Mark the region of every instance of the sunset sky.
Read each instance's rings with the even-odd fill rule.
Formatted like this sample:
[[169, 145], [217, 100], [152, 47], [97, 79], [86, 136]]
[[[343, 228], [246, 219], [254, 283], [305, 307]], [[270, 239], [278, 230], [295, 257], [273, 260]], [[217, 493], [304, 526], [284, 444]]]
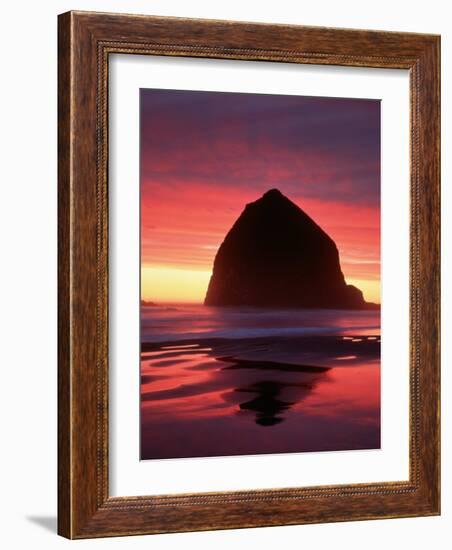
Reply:
[[258, 199], [266, 190], [276, 187], [315, 220], [338, 245], [342, 270], [348, 283], [358, 286], [368, 301], [380, 302], [380, 102], [375, 100], [318, 98], [312, 97], [141, 89], [141, 210], [142, 298], [158, 302], [203, 302], [215, 254], [227, 232], [248, 203]]

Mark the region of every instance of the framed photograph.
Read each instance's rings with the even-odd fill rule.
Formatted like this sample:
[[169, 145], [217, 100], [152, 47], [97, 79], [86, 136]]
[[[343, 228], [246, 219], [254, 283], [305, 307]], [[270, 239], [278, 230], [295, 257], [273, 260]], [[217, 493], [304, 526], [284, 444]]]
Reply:
[[439, 375], [439, 210], [440, 206], [439, 85], [440, 38], [433, 35], [77, 12], [59, 15], [59, 390], [59, 534], [69, 538], [80, 538], [432, 515], [440, 514]]

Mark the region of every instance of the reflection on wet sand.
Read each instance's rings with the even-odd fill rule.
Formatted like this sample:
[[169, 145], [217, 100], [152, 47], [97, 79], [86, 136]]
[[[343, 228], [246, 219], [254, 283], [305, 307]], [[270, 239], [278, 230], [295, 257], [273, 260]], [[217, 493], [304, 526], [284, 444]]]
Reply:
[[255, 394], [254, 398], [246, 402], [240, 403], [240, 409], [246, 411], [250, 411], [254, 412], [256, 416], [255, 420], [257, 425], [266, 426], [272, 426], [283, 421], [281, 414], [290, 408], [295, 403], [281, 400], [278, 397], [284, 385], [271, 381], [263, 381], [248, 387], [235, 389], [236, 392], [241, 392]]
[[280, 373], [288, 373], [300, 373], [305, 375], [297, 377], [298, 382], [272, 380], [267, 378], [261, 379], [246, 386], [236, 388], [232, 390], [239, 395], [246, 394], [252, 399], [239, 403], [240, 410], [254, 412], [256, 425], [265, 426], [272, 426], [284, 420], [283, 412], [288, 411], [294, 404], [303, 400], [306, 395], [315, 388], [317, 382], [329, 368], [290, 364], [278, 363], [274, 361], [262, 361], [238, 359], [231, 357], [223, 357], [218, 360], [231, 363], [223, 369], [252, 369], [263, 375], [270, 370]]
[[338, 336], [325, 336], [286, 338], [251, 338], [233, 341], [221, 338], [142, 344], [141, 377], [142, 458], [164, 458], [343, 449], [378, 448], [380, 443], [379, 422], [379, 364], [380, 342], [375, 336], [348, 337]]

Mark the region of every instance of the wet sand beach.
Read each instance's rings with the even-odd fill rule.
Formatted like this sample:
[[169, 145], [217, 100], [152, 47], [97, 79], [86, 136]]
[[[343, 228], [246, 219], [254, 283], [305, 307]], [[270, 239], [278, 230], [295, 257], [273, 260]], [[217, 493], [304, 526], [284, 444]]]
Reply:
[[141, 384], [141, 459], [273, 453], [371, 449], [380, 448], [380, 357], [379, 312], [361, 312], [293, 310], [265, 311], [248, 308], [239, 310], [190, 306], [142, 309]]

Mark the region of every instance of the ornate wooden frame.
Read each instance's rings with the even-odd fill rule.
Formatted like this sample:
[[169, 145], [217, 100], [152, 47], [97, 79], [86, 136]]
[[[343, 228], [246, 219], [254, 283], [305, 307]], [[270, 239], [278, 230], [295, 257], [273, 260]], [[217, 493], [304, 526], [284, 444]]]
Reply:
[[[65, 537], [77, 538], [384, 518], [435, 515], [440, 511], [439, 368], [439, 295], [440, 121], [440, 37], [431, 35], [323, 28], [81, 12], [69, 12], [59, 16], [59, 114], [58, 160], [59, 253], [58, 386], [59, 413], [58, 532]], [[410, 71], [411, 135], [410, 316], [410, 481], [217, 493], [130, 497], [109, 497], [108, 490], [108, 156], [108, 60], [111, 53], [181, 56], [406, 69]]]

